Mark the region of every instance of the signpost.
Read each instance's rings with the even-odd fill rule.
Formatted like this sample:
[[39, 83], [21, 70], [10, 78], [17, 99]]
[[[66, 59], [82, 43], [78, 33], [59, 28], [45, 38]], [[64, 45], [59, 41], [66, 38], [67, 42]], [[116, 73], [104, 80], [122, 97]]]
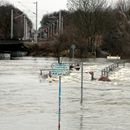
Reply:
[[58, 106], [58, 130], [60, 130], [61, 115], [61, 76], [63, 76], [69, 74], [69, 64], [63, 63], [60, 62], [60, 58], [58, 61], [58, 63], [56, 63], [52, 64], [52, 68], [51, 72], [52, 76], [59, 76], [59, 87], [58, 85], [59, 89], [59, 94], [58, 101], [59, 99]]
[[54, 76], [62, 76], [70, 74], [69, 73], [69, 64], [63, 63], [58, 64], [60, 63], [55, 63], [53, 64], [52, 65], [52, 69], [51, 74]]
[[83, 62], [81, 62], [81, 101], [80, 102], [82, 106], [83, 103]]
[[72, 58], [74, 58], [75, 48], [76, 48], [75, 44], [73, 44], [71, 45], [72, 53]]
[[[69, 74], [70, 72], [70, 64], [68, 63], [61, 63], [60, 58], [58, 59], [58, 63], [54, 63], [50, 66], [52, 67], [51, 71], [50, 71], [52, 76], [59, 77], [59, 79], [58, 84], [59, 82], [58, 87], [58, 130], [60, 130], [61, 126], [60, 124], [61, 120], [61, 76], [64, 76]], [[81, 62], [81, 101], [80, 102], [82, 106], [83, 103], [83, 62]], [[73, 50], [75, 48], [73, 45]], [[42, 70], [41, 73], [42, 75]]]
[[[59, 86], [58, 91], [59, 91], [58, 94], [59, 98], [58, 96], [58, 130], [60, 130], [61, 126], [60, 127], [61, 117], [61, 76], [63, 76], [68, 75], [70, 71], [69, 72], [70, 68], [70, 65], [66, 63], [61, 63], [60, 60], [59, 58], [58, 63], [53, 63], [52, 66], [51, 75], [54, 76], [58, 76], [59, 78], [59, 83], [58, 88]], [[81, 62], [81, 101], [80, 102], [82, 106], [83, 100], [83, 62]]]

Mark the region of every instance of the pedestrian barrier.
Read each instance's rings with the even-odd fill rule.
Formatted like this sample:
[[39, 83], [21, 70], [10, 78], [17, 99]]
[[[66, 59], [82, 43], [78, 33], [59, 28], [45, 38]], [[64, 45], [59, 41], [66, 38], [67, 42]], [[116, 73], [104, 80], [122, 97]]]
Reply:
[[98, 79], [101, 81], [110, 81], [109, 76], [111, 74], [115, 71], [116, 71], [122, 68], [123, 67], [125, 67], [125, 63], [123, 62], [117, 62], [115, 63], [114, 63], [108, 66], [101, 70], [101, 77]]

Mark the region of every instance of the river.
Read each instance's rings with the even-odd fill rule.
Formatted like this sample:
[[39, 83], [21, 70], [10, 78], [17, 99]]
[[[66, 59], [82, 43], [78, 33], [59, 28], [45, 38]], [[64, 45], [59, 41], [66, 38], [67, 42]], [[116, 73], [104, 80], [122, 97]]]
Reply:
[[[41, 58], [23, 57], [23, 58], [12, 60], [1, 60], [0, 63], [0, 130], [57, 130], [58, 125], [58, 80], [50, 82], [48, 79], [44, 79], [40, 74], [40, 69], [49, 69], [53, 63], [57, 63], [57, 59], [53, 58]], [[61, 130], [130, 130], [130, 63], [126, 61], [125, 67], [115, 72], [110, 76], [111, 82], [105, 82], [96, 80], [92, 81], [90, 80], [90, 76], [88, 73], [84, 73], [83, 91], [84, 95], [83, 96], [84, 98], [82, 106], [80, 104], [80, 85], [81, 87], [80, 78], [80, 72], [76, 73], [72, 73], [68, 76], [61, 77], [62, 82], [61, 105]], [[84, 59], [84, 72], [93, 71], [96, 78], [100, 78], [101, 69], [111, 64], [112, 62], [105, 59]], [[63, 59], [63, 62], [69, 61], [69, 59]], [[44, 71], [45, 75], [49, 71]]]

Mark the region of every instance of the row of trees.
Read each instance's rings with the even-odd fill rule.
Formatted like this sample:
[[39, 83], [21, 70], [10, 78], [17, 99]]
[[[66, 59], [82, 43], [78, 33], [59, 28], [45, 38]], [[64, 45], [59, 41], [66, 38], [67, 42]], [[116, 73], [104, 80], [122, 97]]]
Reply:
[[[77, 48], [77, 52], [81, 57], [85, 56], [85, 57], [89, 55], [90, 53], [93, 54], [107, 54], [104, 51], [112, 55], [119, 55], [127, 57], [129, 57], [130, 53], [130, 21], [129, 23], [130, 17], [130, 6], [129, 1], [121, 0], [116, 3], [113, 7], [109, 5], [108, 4], [106, 0], [68, 0], [68, 7], [69, 11], [63, 11], [64, 17], [64, 31], [63, 35], [61, 35], [56, 43], [57, 43], [57, 52], [63, 51], [64, 50], [68, 48], [73, 44], [75, 44]], [[43, 18], [41, 22], [43, 27], [48, 16], [46, 16], [46, 20]], [[52, 15], [52, 16], [57, 14], [55, 13], [50, 15]]]
[[24, 16], [26, 17], [28, 25], [28, 29], [29, 27], [31, 30], [32, 26], [32, 23], [30, 19], [28, 18], [26, 14], [25, 14], [20, 10], [12, 5], [8, 3], [5, 3], [1, 2], [0, 5], [0, 39], [6, 39], [6, 40], [11, 38], [11, 10], [13, 10], [14, 14], [13, 13], [14, 18], [13, 19], [14, 23], [13, 26], [14, 24], [13, 31], [14, 29], [13, 34], [14, 34], [13, 39], [22, 39], [24, 35]]
[[[83, 53], [87, 51], [92, 51], [92, 53], [96, 46], [96, 48], [106, 51], [112, 55], [113, 55], [129, 56], [130, 42], [130, 27], [129, 23], [130, 11], [129, 1], [127, 1], [121, 0], [117, 2], [114, 7], [113, 7], [109, 5], [108, 4], [106, 0], [68, 0], [68, 6], [72, 14], [72, 20], [77, 30], [78, 31], [74, 31], [74, 35], [79, 39], [79, 42], [84, 43], [84, 44], [81, 51]], [[83, 38], [85, 42], [81, 42]], [[83, 48], [85, 47], [86, 49]]]
[[[113, 7], [109, 5], [108, 4], [106, 0], [68, 0], [68, 10], [70, 11], [63, 11], [61, 12], [63, 17], [64, 17], [64, 32], [61, 36], [55, 37], [55, 42], [54, 47], [52, 44], [51, 47], [52, 51], [54, 51], [57, 55], [61, 52], [68, 51], [71, 47], [72, 43], [76, 45], [76, 52], [78, 56], [85, 57], [91, 55], [96, 54], [100, 56], [100, 54], [107, 54], [103, 52], [106, 52], [112, 55], [119, 55], [129, 57], [130, 53], [130, 21], [129, 23], [130, 17], [130, 3], [129, 1], [121, 0], [114, 5]], [[15, 10], [14, 11], [14, 16], [18, 16], [20, 15], [22, 16], [17, 19], [14, 18], [14, 39], [23, 38], [23, 23], [24, 25], [23, 16], [23, 12], [13, 6], [9, 4], [0, 4], [0, 39], [10, 39], [11, 13], [11, 9]], [[59, 18], [59, 12], [53, 12], [55, 13], [44, 15], [41, 21], [41, 28], [47, 26], [49, 25], [47, 24], [56, 21], [54, 20]], [[29, 26], [32, 27], [32, 24], [28, 17], [26, 16], [28, 23]]]

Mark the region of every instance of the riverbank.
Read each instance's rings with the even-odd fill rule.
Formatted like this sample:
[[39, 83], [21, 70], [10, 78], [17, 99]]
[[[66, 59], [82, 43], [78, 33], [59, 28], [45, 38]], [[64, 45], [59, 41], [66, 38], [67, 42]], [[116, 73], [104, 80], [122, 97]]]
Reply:
[[[48, 57], [56, 57], [60, 56], [64, 57], [68, 57], [72, 58], [73, 57], [72, 50], [71, 50], [69, 45], [62, 45], [64, 46], [59, 45], [56, 43], [51, 43], [47, 42], [47, 43], [29, 44], [26, 46], [28, 49], [28, 56], [41, 57], [47, 56]], [[86, 51], [84, 50], [83, 52], [81, 48], [76, 48], [74, 52], [74, 57], [77, 58], [88, 58], [99, 57], [99, 56], [103, 58], [106, 58], [108, 54], [109, 53], [99, 54], [99, 50], [98, 52], [91, 53], [93, 52], [88, 52], [86, 49]]]
[[[41, 57], [57, 57], [59, 56], [64, 57], [68, 57], [72, 58], [73, 56], [73, 51], [71, 47], [71, 44], [59, 43], [57, 41], [53, 40], [49, 41], [47, 41], [36, 43], [38, 44], [34, 43], [26, 43], [26, 45], [25, 45], [28, 51], [28, 56]], [[110, 55], [115, 56], [120, 56], [122, 60], [123, 59], [128, 59], [130, 58], [129, 56], [122, 53], [122, 55], [117, 55], [113, 55], [115, 53], [110, 54], [110, 53], [103, 50], [99, 47], [97, 47], [95, 51], [92, 52], [91, 48], [88, 49], [88, 48], [84, 46], [76, 45], [76, 47], [74, 51], [74, 57], [77, 58], [97, 58], [95, 57], [100, 58], [108, 58], [106, 57]]]

